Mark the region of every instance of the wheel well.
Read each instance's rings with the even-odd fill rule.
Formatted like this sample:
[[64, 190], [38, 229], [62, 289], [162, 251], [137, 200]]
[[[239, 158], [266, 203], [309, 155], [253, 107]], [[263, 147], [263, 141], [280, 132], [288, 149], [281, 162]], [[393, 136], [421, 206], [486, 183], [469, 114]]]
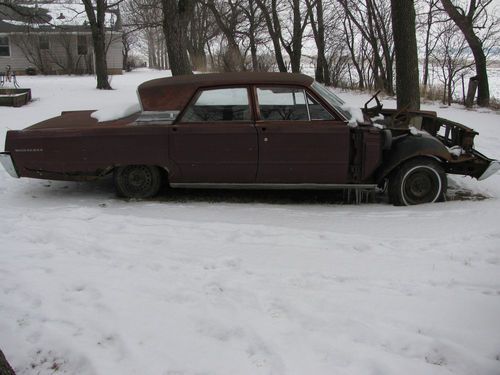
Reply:
[[162, 186], [165, 187], [169, 186], [169, 172], [167, 168], [165, 167], [160, 166], [156, 166], [159, 170], [161, 175], [162, 181]]
[[[167, 168], [163, 166], [157, 165], [150, 165], [157, 168], [160, 172], [162, 179], [162, 184], [168, 184], [169, 182], [168, 180], [169, 172]], [[136, 165], [134, 164], [127, 164], [123, 165], [115, 165], [106, 169], [106, 171], [103, 175], [108, 175], [114, 172], [117, 168], [122, 167], [128, 165]]]
[[384, 180], [388, 178], [391, 174], [395, 173], [399, 168], [402, 165], [407, 162], [417, 159], [429, 160], [433, 160], [438, 162], [444, 164], [445, 160], [434, 155], [414, 155], [399, 161], [399, 162], [389, 166], [383, 167], [383, 171], [379, 176], [378, 180], [379, 184], [382, 184]]

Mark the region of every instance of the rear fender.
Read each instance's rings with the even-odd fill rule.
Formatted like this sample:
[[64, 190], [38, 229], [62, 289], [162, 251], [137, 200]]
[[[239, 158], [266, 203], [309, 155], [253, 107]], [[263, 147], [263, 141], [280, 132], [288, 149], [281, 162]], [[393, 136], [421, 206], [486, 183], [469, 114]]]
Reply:
[[446, 162], [451, 159], [451, 155], [445, 146], [437, 139], [425, 133], [420, 133], [416, 135], [409, 134], [398, 139], [394, 139], [391, 148], [384, 152], [384, 156], [382, 165], [377, 171], [375, 175], [377, 183], [381, 183], [396, 167], [406, 161], [415, 157], [424, 156], [429, 157]]

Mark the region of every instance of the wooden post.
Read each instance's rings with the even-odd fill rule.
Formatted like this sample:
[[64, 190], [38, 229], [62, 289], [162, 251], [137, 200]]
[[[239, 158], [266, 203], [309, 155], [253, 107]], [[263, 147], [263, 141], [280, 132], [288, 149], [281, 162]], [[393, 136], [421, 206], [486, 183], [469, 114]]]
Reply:
[[479, 82], [477, 76], [469, 78], [469, 81], [467, 95], [465, 102], [465, 107], [470, 108], [473, 106], [475, 97]]

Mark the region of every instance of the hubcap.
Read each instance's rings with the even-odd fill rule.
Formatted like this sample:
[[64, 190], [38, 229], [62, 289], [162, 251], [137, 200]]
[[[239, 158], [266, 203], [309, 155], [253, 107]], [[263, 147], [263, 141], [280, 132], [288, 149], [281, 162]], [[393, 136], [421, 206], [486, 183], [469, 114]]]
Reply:
[[410, 205], [433, 202], [437, 200], [441, 191], [441, 178], [436, 170], [427, 166], [418, 166], [408, 171], [403, 180], [402, 191], [405, 204]]
[[140, 193], [147, 189], [151, 186], [152, 180], [152, 176], [150, 170], [146, 167], [134, 166], [126, 169], [123, 174], [124, 178], [124, 182], [127, 189], [132, 194], [136, 193]]

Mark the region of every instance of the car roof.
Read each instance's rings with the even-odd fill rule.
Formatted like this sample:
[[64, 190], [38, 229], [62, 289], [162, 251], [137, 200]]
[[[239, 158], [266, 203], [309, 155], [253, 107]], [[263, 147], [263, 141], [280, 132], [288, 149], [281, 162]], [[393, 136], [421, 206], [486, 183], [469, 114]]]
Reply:
[[181, 110], [186, 105], [197, 90], [204, 87], [256, 84], [278, 84], [289, 85], [310, 86], [314, 80], [310, 77], [306, 75], [297, 73], [255, 72], [233, 72], [229, 73], [216, 73], [184, 75], [155, 79], [142, 83], [138, 88], [138, 93], [143, 110], [150, 111]]
[[145, 82], [140, 85], [139, 90], [143, 89], [162, 86], [181, 85], [194, 85], [200, 87], [204, 86], [219, 85], [248, 84], [296, 84], [309, 86], [314, 81], [311, 77], [303, 74], [297, 73], [256, 72], [229, 72], [227, 73], [215, 73], [201, 74], [183, 75], [156, 79]]

